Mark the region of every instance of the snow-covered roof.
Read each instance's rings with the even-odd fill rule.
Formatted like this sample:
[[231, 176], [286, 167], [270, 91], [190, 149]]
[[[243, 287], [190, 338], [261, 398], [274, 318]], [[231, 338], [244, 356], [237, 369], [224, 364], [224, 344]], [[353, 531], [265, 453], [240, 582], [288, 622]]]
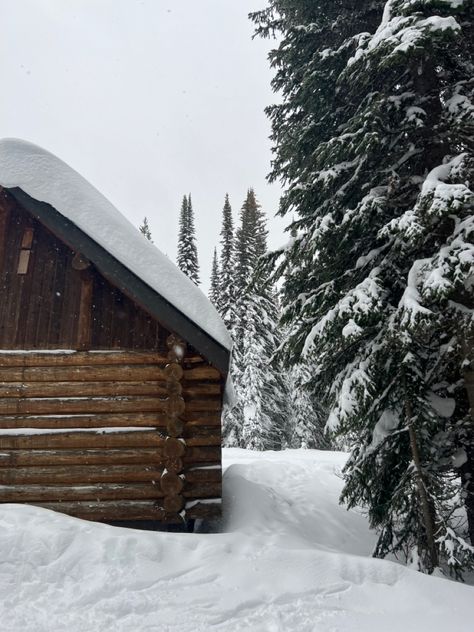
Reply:
[[190, 280], [154, 245], [150, 242], [100, 193], [78, 173], [54, 155], [31, 143], [16, 139], [2, 139], [0, 143], [0, 185], [6, 188], [18, 188], [36, 200], [50, 205], [92, 239], [154, 291], [165, 299], [216, 342], [229, 351], [231, 345], [230, 336], [216, 309], [198, 287]]

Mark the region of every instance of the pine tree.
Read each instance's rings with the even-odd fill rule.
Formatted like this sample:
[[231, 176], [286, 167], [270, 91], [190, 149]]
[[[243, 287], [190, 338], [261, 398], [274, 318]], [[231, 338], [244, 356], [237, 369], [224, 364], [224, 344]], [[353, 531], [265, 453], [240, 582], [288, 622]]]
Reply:
[[177, 264], [180, 270], [186, 274], [197, 286], [200, 283], [198, 257], [195, 239], [194, 212], [192, 207], [191, 194], [187, 197], [184, 195], [180, 213], [179, 224], [178, 247]]
[[234, 232], [232, 212], [228, 194], [226, 194], [222, 214], [221, 243], [220, 269], [219, 298], [217, 305], [220, 315], [228, 327], [232, 327], [235, 318], [234, 311], [236, 297], [235, 294], [235, 285]]
[[153, 243], [152, 237], [148, 222], [147, 217], [144, 217], [143, 221], [139, 228], [140, 231], [146, 238], [147, 239]]
[[209, 298], [215, 307], [219, 305], [220, 293], [220, 284], [219, 282], [220, 278], [217, 251], [215, 247], [213, 257], [211, 273], [210, 282]]
[[474, 176], [472, 149], [474, 17], [472, 3], [441, 0], [394, 0], [368, 3], [271, 0], [269, 9], [252, 15], [262, 36], [280, 31], [282, 44], [270, 55], [277, 72], [273, 85], [283, 93], [283, 102], [269, 108], [275, 146], [272, 178], [281, 178], [287, 184], [280, 212], [298, 214], [292, 227], [298, 232], [290, 247], [274, 256], [278, 276], [290, 265], [293, 272], [283, 287], [284, 323], [289, 329], [282, 356], [290, 364], [311, 353], [316, 355], [315, 394], [329, 410], [329, 427], [354, 444], [346, 469], [343, 499], [350, 505], [365, 504], [372, 526], [380, 530], [375, 555], [391, 552], [419, 558], [421, 568], [430, 572], [441, 562], [456, 573], [473, 562], [473, 554], [452, 514], [460, 491], [456, 480], [460, 472], [474, 545], [474, 432], [462, 372], [472, 359], [474, 288], [471, 280], [474, 261], [473, 193], [468, 187]]

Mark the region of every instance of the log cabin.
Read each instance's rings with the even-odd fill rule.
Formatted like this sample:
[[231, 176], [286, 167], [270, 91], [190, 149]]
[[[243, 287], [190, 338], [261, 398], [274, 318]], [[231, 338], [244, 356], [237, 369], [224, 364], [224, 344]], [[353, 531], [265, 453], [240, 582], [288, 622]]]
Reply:
[[221, 413], [229, 362], [230, 338], [219, 316], [203, 293], [81, 176], [53, 155], [25, 141], [7, 139], [0, 143], [0, 503], [28, 503], [86, 519], [108, 522], [177, 524], [183, 526], [197, 518], [215, 518], [221, 511]]

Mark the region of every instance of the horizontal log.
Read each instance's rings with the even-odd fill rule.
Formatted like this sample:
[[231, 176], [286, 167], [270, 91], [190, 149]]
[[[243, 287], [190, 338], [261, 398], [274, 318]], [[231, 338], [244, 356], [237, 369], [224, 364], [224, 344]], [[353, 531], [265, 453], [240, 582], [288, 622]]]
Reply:
[[117, 427], [148, 427], [165, 428], [168, 421], [168, 416], [163, 413], [125, 413], [105, 414], [100, 414], [83, 415], [77, 414], [65, 416], [57, 415], [50, 415], [36, 416], [32, 415], [14, 416], [0, 416], [0, 429], [9, 429], [32, 428], [36, 429], [75, 428], [94, 428]]
[[[41, 414], [80, 414], [103, 413], [136, 412], [167, 412], [167, 404], [165, 399], [146, 397], [133, 397], [85, 398], [39, 398], [35, 399], [19, 398], [0, 398], [0, 415], [15, 415], [26, 414], [30, 415]], [[220, 412], [221, 408], [220, 397], [219, 399], [191, 400], [186, 403], [186, 413], [199, 413], [203, 411], [212, 412]]]
[[220, 372], [212, 366], [200, 366], [195, 368], [184, 370], [184, 381], [205, 380], [213, 380], [218, 381], [222, 379]]
[[[150, 482], [142, 483], [104, 483], [85, 485], [72, 484], [68, 485], [34, 484], [0, 485], [0, 503], [8, 502], [13, 503], [52, 501], [56, 502], [86, 500], [98, 501], [105, 500], [121, 500], [158, 499], [163, 497], [164, 493], [158, 480], [154, 483]], [[214, 497], [219, 497], [221, 493], [220, 483], [206, 483], [188, 484], [183, 496], [187, 499], [193, 499]]]
[[50, 501], [58, 502], [80, 500], [116, 500], [125, 499], [129, 500], [148, 499], [157, 499], [163, 497], [158, 481], [156, 484], [150, 483], [107, 484], [77, 485], [42, 485], [38, 484], [26, 485], [0, 485], [0, 502], [10, 502], [14, 503]]
[[205, 426], [220, 426], [222, 421], [221, 418], [221, 411], [198, 411], [198, 412], [186, 410], [184, 414], [181, 418], [185, 420], [188, 426], [191, 425], [196, 426], [200, 425]]
[[123, 501], [99, 501], [65, 502], [31, 503], [36, 506], [63, 513], [83, 519], [97, 521], [115, 522], [116, 521], [132, 521], [149, 520], [165, 522], [165, 514], [164, 509], [155, 502], [150, 500], [132, 501], [121, 500]]
[[162, 466], [156, 465], [112, 465], [90, 466], [47, 466], [4, 468], [0, 468], [0, 485], [53, 484], [82, 485], [108, 482], [113, 483], [144, 482], [159, 481], [163, 470]]
[[[77, 381], [81, 382], [92, 381], [147, 381], [151, 380], [164, 381], [168, 379], [163, 367], [155, 364], [120, 365], [60, 366], [28, 366], [24, 367], [12, 366], [5, 367], [0, 365], [0, 382], [36, 382]], [[190, 369], [184, 371], [184, 378], [185, 382], [208, 381], [220, 381], [221, 375], [217, 370], [209, 366], [203, 366]]]
[[212, 436], [207, 436], [196, 435], [186, 438], [186, 446], [221, 446], [221, 437], [220, 433]]
[[221, 446], [187, 446], [183, 460], [186, 467], [190, 467], [196, 464], [221, 464]]
[[[111, 465], [144, 464], [159, 465], [165, 462], [161, 447], [152, 448], [94, 449], [49, 449], [41, 450], [37, 449], [27, 450], [16, 449], [8, 451], [4, 450], [0, 451], [0, 469], [25, 466], [68, 465]], [[188, 468], [195, 466], [221, 464], [221, 447], [195, 446], [187, 448], [183, 460], [184, 464]]]
[[[165, 382], [150, 381], [138, 382], [108, 382], [104, 381], [98, 382], [89, 381], [85, 382], [74, 381], [70, 382], [0, 382], [0, 397], [15, 398], [34, 398], [95, 397], [144, 396], [166, 398], [168, 394]], [[203, 385], [203, 388], [197, 387], [194, 392], [207, 395], [209, 390], [208, 385]]]
[[216, 396], [220, 396], [221, 394], [222, 388], [220, 383], [193, 383], [185, 382], [183, 385], [183, 394], [185, 398], [197, 397]]
[[[86, 428], [123, 427], [143, 427], [166, 428], [170, 417], [164, 413], [152, 413], [114, 413], [110, 414], [102, 413], [85, 415], [75, 414], [65, 416], [57, 415], [0, 415], [0, 429], [9, 429], [32, 428], [38, 429], [59, 428]], [[221, 418], [219, 413], [211, 413], [207, 416], [185, 411], [181, 419], [185, 421], [190, 437], [193, 432], [198, 433], [200, 427], [206, 427], [206, 433], [213, 426], [215, 433], [220, 432]]]
[[122, 447], [127, 448], [140, 447], [163, 446], [165, 437], [157, 431], [120, 432], [114, 433], [101, 433], [93, 432], [72, 432], [45, 434], [0, 435], [0, 450], [17, 449], [49, 449], [60, 448], [67, 449], [90, 448], [115, 448]]
[[220, 482], [222, 479], [222, 471], [221, 467], [212, 469], [210, 468], [203, 467], [199, 468], [188, 469], [184, 472], [185, 476], [186, 484], [198, 483], [203, 482]]
[[[169, 362], [165, 354], [153, 352], [116, 351], [110, 352], [78, 352], [68, 353], [54, 352], [46, 353], [36, 352], [28, 353], [14, 352], [4, 353], [0, 352], [0, 366], [6, 367], [11, 366], [23, 367], [54, 366], [113, 365], [150, 364], [164, 367]], [[203, 363], [203, 359], [196, 355], [189, 355], [184, 358], [183, 363], [191, 365]]]
[[[221, 445], [221, 434], [220, 427], [214, 426], [208, 426], [192, 424], [186, 424], [182, 435], [188, 445]], [[204, 441], [204, 443], [198, 443], [191, 441], [195, 438]], [[209, 443], [205, 442], [208, 437], [209, 439]]]
[[199, 399], [190, 399], [188, 400], [185, 395], [186, 405], [186, 411], [190, 413], [193, 412], [198, 413], [206, 411], [207, 412], [212, 412], [221, 411], [222, 405], [220, 397], [213, 399], [210, 398], [201, 400]]
[[222, 484], [220, 480], [218, 481], [208, 482], [190, 483], [189, 481], [185, 481], [185, 485], [181, 493], [187, 500], [198, 499], [220, 498], [222, 495]]
[[128, 449], [110, 449], [106, 450], [96, 449], [70, 450], [22, 450], [0, 451], [0, 468], [28, 466], [58, 465], [116, 465], [141, 464], [162, 465], [163, 461], [162, 453], [160, 448]]
[[125, 397], [123, 398], [69, 398], [65, 399], [57, 398], [20, 399], [10, 398], [0, 399], [0, 414], [11, 415], [26, 414], [30, 415], [41, 414], [80, 414], [134, 412], [166, 412], [166, 401], [157, 398], [135, 397]]
[[186, 508], [185, 513], [185, 517], [188, 519], [212, 519], [219, 518], [222, 512], [221, 503], [198, 503], [189, 508]]

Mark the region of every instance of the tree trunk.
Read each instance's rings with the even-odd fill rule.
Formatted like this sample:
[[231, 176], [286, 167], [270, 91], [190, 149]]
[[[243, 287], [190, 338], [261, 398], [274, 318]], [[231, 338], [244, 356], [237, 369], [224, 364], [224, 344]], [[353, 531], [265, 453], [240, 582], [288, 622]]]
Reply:
[[423, 519], [427, 542], [429, 558], [428, 562], [429, 569], [431, 573], [439, 564], [438, 548], [435, 541], [435, 519], [433, 506], [428, 497], [425, 478], [420, 457], [416, 433], [413, 423], [413, 414], [411, 402], [406, 398], [405, 407], [410, 443], [411, 452], [416, 472], [417, 487], [422, 509]]
[[474, 371], [471, 369], [465, 372], [464, 376], [470, 409], [471, 424], [470, 425], [469, 442], [463, 446], [467, 457], [466, 461], [460, 469], [461, 478], [463, 489], [464, 499], [468, 523], [469, 536], [471, 544], [474, 545]]

